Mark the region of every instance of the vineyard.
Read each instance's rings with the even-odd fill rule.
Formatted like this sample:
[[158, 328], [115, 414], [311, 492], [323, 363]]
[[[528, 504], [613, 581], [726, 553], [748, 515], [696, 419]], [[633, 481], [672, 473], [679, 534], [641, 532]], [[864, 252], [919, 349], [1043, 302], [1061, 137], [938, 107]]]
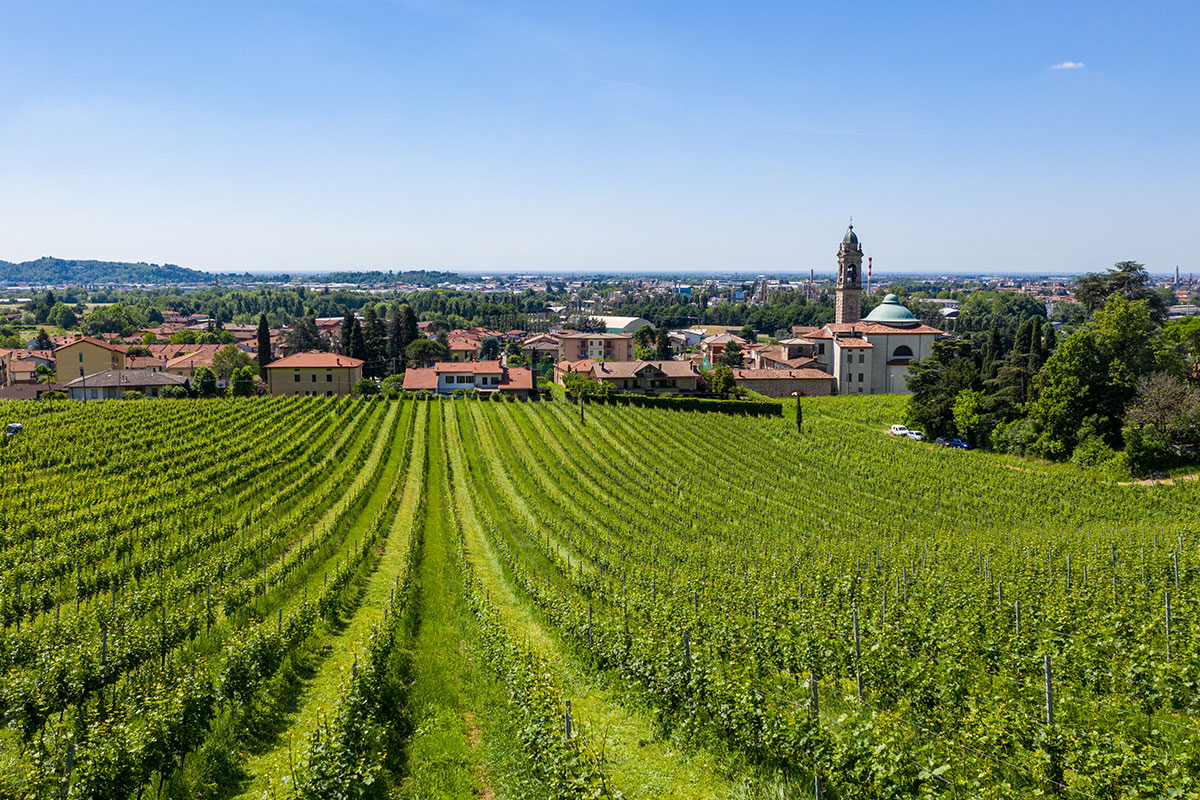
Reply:
[[46, 798], [794, 798], [1200, 797], [1200, 640], [1196, 626], [1200, 559], [1195, 482], [1121, 486], [1073, 467], [935, 447], [882, 433], [901, 414], [899, 397], [806, 398], [802, 436], [793, 419], [565, 403], [256, 398], [186, 402], [12, 403], [0, 407], [25, 432], [4, 443], [0, 515], [0, 796]]

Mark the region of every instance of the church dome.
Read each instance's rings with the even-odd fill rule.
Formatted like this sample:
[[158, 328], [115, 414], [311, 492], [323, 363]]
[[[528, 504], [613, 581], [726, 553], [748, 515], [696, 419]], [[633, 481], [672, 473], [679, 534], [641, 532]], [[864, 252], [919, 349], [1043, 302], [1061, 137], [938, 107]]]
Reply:
[[896, 294], [888, 294], [878, 306], [866, 317], [864, 321], [900, 327], [914, 327], [920, 323], [910, 310], [901, 304]]
[[853, 225], [851, 223], [844, 237], [843, 242], [845, 244], [858, 244], [858, 238], [853, 229]]

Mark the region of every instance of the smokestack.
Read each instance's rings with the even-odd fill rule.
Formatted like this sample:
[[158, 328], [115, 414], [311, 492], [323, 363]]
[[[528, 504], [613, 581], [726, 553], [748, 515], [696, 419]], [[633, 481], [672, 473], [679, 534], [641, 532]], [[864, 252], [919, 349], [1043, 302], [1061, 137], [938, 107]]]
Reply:
[[873, 263], [873, 257], [868, 257], [868, 269], [867, 290], [867, 294], [870, 295], [871, 291], [871, 283]]

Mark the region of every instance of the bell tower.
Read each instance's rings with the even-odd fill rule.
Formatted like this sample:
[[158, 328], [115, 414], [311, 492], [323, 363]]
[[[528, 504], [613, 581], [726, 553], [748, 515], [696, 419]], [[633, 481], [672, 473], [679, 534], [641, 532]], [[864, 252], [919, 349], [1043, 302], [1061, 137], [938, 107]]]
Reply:
[[861, 321], [861, 270], [863, 257], [861, 245], [851, 223], [844, 237], [838, 252], [838, 269], [835, 293], [835, 322], [852, 324]]

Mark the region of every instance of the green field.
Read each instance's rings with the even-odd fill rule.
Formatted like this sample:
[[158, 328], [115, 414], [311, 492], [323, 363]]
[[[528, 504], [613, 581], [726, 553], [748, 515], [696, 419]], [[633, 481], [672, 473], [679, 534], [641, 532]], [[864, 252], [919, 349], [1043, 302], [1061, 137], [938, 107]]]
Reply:
[[0, 796], [119, 798], [798, 798], [835, 798], [1200, 797], [1200, 651], [1195, 633], [1199, 553], [1197, 483], [1125, 487], [1072, 467], [941, 448], [884, 434], [903, 414], [899, 397], [805, 399], [802, 437], [794, 420], [613, 407], [479, 401], [366, 401], [329, 398], [3, 404], [4, 421], [26, 424], [1, 452]]

